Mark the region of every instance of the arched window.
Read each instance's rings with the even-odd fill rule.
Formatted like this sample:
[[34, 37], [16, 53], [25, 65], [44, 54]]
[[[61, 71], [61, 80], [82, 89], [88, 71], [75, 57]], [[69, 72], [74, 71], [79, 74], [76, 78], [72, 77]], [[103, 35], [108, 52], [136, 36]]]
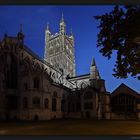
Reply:
[[38, 89], [40, 85], [40, 81], [39, 78], [35, 77], [33, 81], [34, 88]]
[[27, 97], [24, 97], [23, 100], [23, 108], [27, 109], [28, 107], [28, 101]]
[[89, 99], [93, 98], [93, 93], [91, 92], [86, 92], [84, 95], [84, 99]]
[[64, 99], [62, 99], [61, 102], [61, 111], [66, 111], [66, 104]]
[[34, 97], [33, 100], [33, 108], [40, 108], [40, 98], [38, 97]]
[[77, 111], [81, 111], [81, 103], [79, 101], [77, 104]]
[[53, 97], [56, 98], [58, 97], [56, 90], [53, 94]]
[[52, 111], [56, 111], [57, 103], [57, 101], [54, 97], [52, 100]]
[[5, 71], [5, 76], [6, 84], [6, 88], [15, 89], [17, 88], [17, 60], [15, 56], [11, 54], [5, 54], [6, 56], [6, 61], [3, 63], [7, 64], [7, 69]]
[[93, 109], [93, 102], [86, 102], [84, 105], [84, 109]]
[[63, 99], [66, 99], [66, 95], [64, 93], [62, 96]]
[[39, 116], [37, 115], [35, 115], [34, 118], [35, 121], [38, 121], [39, 120]]
[[25, 81], [24, 85], [24, 89], [27, 90], [28, 89], [28, 85]]
[[44, 106], [47, 110], [49, 107], [49, 101], [47, 97], [44, 102]]

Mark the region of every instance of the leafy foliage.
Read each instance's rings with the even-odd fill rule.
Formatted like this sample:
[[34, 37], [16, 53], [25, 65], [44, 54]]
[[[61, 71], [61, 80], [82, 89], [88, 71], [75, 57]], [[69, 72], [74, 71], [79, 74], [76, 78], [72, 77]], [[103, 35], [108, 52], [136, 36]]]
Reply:
[[97, 47], [101, 48], [100, 49], [100, 53], [104, 56], [109, 58], [107, 59], [110, 59], [112, 55], [112, 52], [115, 51], [117, 52], [116, 65], [115, 63], [114, 73], [113, 75], [117, 78], [127, 78], [129, 73], [133, 77], [140, 79], [140, 5], [135, 5], [137, 6], [127, 6], [123, 7], [115, 6], [113, 10], [111, 12], [98, 16], [93, 17], [101, 22], [100, 23], [98, 27], [101, 30], [98, 34]]

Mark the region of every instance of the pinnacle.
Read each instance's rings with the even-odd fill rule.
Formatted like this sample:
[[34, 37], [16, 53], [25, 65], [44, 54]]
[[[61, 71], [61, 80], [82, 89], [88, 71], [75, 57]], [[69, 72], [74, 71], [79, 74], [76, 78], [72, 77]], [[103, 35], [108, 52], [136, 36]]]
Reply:
[[95, 66], [96, 65], [95, 60], [95, 58], [93, 56], [91, 66]]

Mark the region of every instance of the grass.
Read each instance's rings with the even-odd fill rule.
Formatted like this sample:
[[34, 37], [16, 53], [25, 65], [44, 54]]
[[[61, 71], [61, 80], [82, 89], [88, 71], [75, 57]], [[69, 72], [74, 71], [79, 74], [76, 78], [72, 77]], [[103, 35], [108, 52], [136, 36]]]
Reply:
[[94, 135], [92, 136], [101, 135], [140, 135], [140, 122], [138, 121], [118, 121], [108, 120], [110, 121], [104, 120], [97, 121], [93, 120], [50, 120], [52, 121], [48, 121], [28, 122], [0, 122], [0, 135], [53, 135], [51, 136], [58, 135], [68, 135], [66, 136], [75, 135]]

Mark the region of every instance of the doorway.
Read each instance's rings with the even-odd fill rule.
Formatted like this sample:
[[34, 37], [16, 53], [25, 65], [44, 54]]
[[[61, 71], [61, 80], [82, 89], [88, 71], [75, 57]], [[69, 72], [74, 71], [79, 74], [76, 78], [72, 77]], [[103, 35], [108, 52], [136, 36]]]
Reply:
[[90, 119], [90, 112], [88, 110], [86, 113], [86, 119]]
[[35, 115], [34, 118], [35, 121], [39, 120], [39, 116], [37, 115]]

